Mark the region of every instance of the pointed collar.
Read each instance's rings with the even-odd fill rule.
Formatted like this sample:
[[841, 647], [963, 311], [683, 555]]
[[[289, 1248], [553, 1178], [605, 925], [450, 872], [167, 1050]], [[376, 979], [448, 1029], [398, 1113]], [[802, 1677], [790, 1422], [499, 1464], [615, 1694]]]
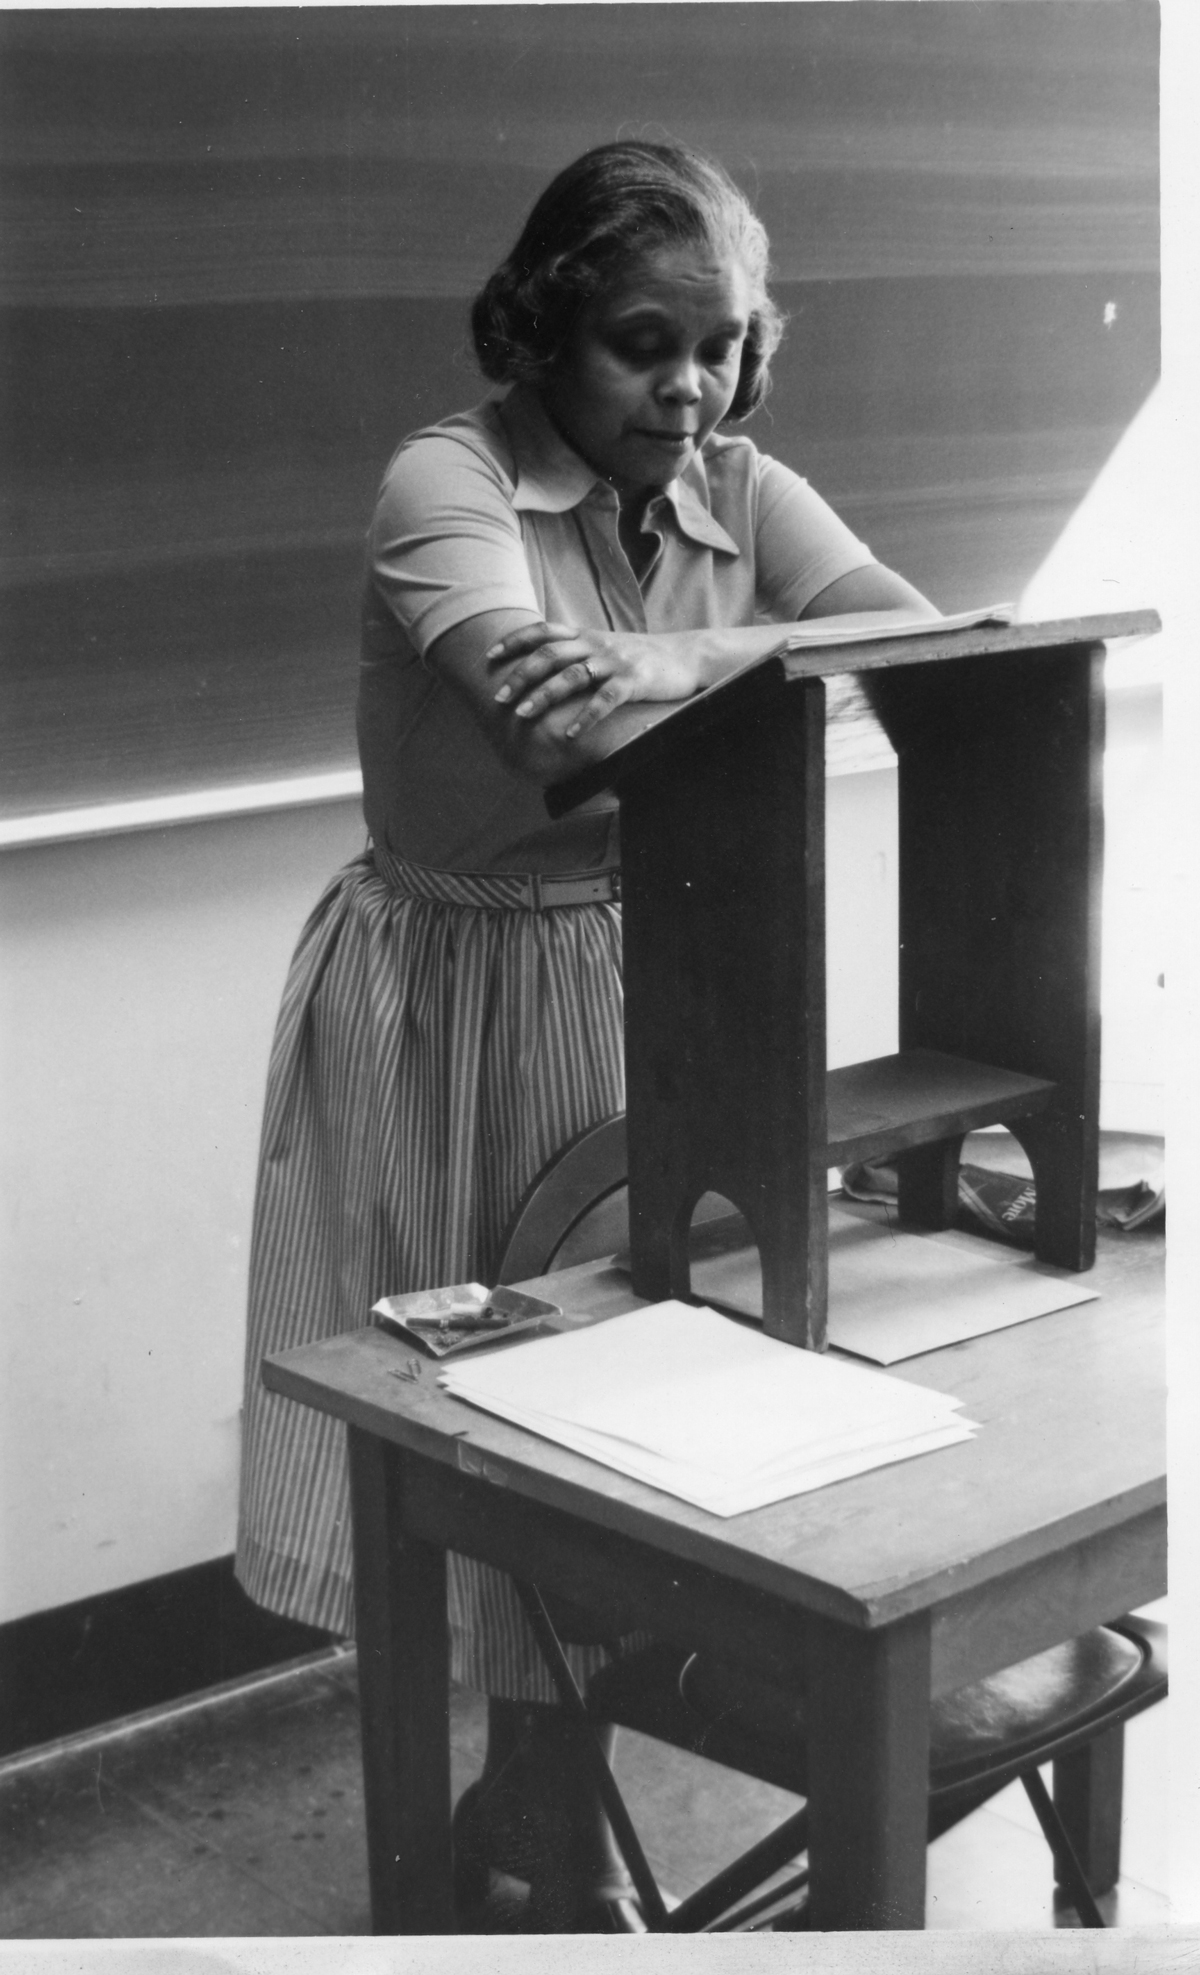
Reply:
[[[563, 513], [579, 505], [595, 491], [603, 497], [609, 486], [558, 433], [534, 389], [517, 383], [497, 407], [512, 448], [517, 473], [513, 504], [517, 511]], [[679, 531], [695, 543], [738, 557], [740, 548], [709, 511], [707, 478], [702, 458], [691, 462], [683, 475], [670, 483], [649, 507], [664, 503], [672, 508]]]
[[689, 465], [684, 474], [668, 485], [659, 498], [673, 507], [677, 524], [682, 533], [695, 542], [736, 557], [741, 554], [737, 544], [712, 515], [707, 504], [708, 484], [702, 457]]

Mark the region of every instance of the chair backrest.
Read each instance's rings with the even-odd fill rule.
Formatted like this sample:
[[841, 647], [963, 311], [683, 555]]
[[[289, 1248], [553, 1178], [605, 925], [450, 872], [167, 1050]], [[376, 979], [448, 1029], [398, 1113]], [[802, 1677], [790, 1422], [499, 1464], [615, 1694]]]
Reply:
[[[551, 1159], [526, 1190], [507, 1227], [495, 1278], [497, 1283], [510, 1284], [629, 1250], [626, 1120], [623, 1112], [582, 1131]], [[711, 1192], [704, 1194], [693, 1212], [693, 1226], [724, 1221], [750, 1239], [744, 1223], [722, 1196]]]
[[544, 1167], [523, 1196], [506, 1230], [496, 1281], [511, 1284], [547, 1273], [555, 1266], [568, 1266], [609, 1254], [628, 1246], [626, 1127], [623, 1112], [581, 1132]]

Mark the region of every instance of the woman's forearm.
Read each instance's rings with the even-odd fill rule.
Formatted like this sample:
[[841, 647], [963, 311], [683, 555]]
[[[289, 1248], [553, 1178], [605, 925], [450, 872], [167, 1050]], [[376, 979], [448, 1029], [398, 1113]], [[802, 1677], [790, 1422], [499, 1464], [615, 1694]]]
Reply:
[[688, 697], [714, 686], [775, 650], [786, 640], [789, 627], [777, 622], [745, 627], [714, 627], [684, 632], [647, 634], [653, 645], [664, 647], [664, 655], [671, 670], [693, 677]]
[[867, 632], [877, 620], [881, 633], [889, 626], [939, 614], [922, 599], [914, 602], [848, 611], [814, 613], [792, 623], [772, 622], [749, 627], [711, 628], [675, 633], [625, 634], [632, 642], [644, 642], [647, 648], [660, 648], [669, 670], [692, 675], [691, 694], [706, 690], [769, 654], [787, 641], [790, 632], [804, 630], [810, 633], [822, 617], [853, 618]]
[[[498, 671], [493, 703], [517, 724], [540, 725], [573, 701], [574, 713], [561, 732], [570, 741], [609, 720], [616, 709], [630, 702], [677, 702], [713, 686], [769, 653], [796, 627], [780, 620], [736, 627], [696, 627], [683, 631], [600, 631], [547, 623], [526, 623], [501, 639], [484, 656]], [[866, 625], [939, 614], [927, 600], [903, 579], [880, 565], [869, 565], [831, 583], [807, 604], [800, 621], [847, 615]]]
[[[776, 621], [741, 627], [701, 627], [675, 632], [620, 632], [584, 630], [499, 611], [456, 628], [441, 638], [429, 656], [467, 695], [495, 747], [516, 772], [545, 786], [560, 782], [611, 753], [684, 702], [761, 659], [784, 642], [795, 625]], [[854, 616], [862, 622], [937, 615], [935, 608], [905, 581], [877, 564], [829, 584], [803, 611], [801, 623], [828, 616]]]
[[764, 626], [692, 630], [677, 633], [607, 634], [603, 661], [619, 658], [629, 676], [639, 676], [645, 696], [628, 697], [605, 712], [578, 692], [564, 699], [556, 695], [543, 705], [540, 688], [511, 708], [492, 737], [518, 771], [546, 785], [560, 782], [615, 751], [703, 691], [720, 683], [775, 650], [787, 636], [787, 625], [768, 624]]
[[809, 602], [796, 626], [781, 622], [727, 631], [714, 630], [694, 634], [700, 641], [696, 657], [705, 675], [698, 691], [776, 648], [793, 628], [811, 628], [814, 621], [833, 616], [862, 618], [867, 627], [873, 618], [903, 621], [939, 615], [935, 606], [901, 576], [881, 564], [871, 564], [834, 581]]

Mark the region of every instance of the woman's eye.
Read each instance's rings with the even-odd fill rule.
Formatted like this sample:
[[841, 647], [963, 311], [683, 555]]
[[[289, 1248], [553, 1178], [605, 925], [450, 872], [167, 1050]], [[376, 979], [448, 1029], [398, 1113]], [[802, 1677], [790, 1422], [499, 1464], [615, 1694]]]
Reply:
[[617, 339], [615, 345], [618, 355], [630, 361], [653, 361], [661, 354], [662, 348], [661, 338], [652, 333], [645, 333]]
[[[667, 359], [672, 359], [679, 354], [679, 346], [654, 327], [617, 335], [612, 340], [611, 347], [619, 360], [635, 366], [649, 366]], [[741, 338], [724, 336], [699, 346], [698, 356], [703, 365], [721, 370], [740, 354]]]

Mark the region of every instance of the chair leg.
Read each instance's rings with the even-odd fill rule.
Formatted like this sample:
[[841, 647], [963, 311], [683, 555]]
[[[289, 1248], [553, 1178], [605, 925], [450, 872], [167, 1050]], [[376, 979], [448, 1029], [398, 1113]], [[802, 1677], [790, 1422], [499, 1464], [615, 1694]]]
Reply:
[[786, 1880], [775, 1885], [722, 1918], [711, 1927], [711, 1933], [763, 1931], [807, 1931], [807, 1893], [809, 1874], [805, 1866]]
[[581, 1744], [607, 1817], [639, 1897], [649, 1930], [662, 1930], [667, 1920], [667, 1909], [641, 1845], [557, 1635], [536, 1586], [514, 1579], [514, 1586], [565, 1711], [585, 1729]]
[[[805, 1805], [773, 1831], [688, 1897], [669, 1915], [666, 1925], [669, 1932], [695, 1932], [709, 1926], [773, 1875], [805, 1851], [808, 1837], [808, 1813]], [[769, 1904], [782, 1895], [784, 1888], [777, 1888], [771, 1893]], [[796, 1886], [807, 1883], [807, 1869], [795, 1881]]]
[[[587, 1729], [582, 1745], [606, 1814], [637, 1891], [649, 1931], [698, 1931], [804, 1850], [807, 1842], [807, 1805], [674, 1910], [668, 1912], [583, 1700], [537, 1586], [514, 1579], [514, 1586], [565, 1712]], [[797, 1887], [807, 1881], [807, 1871], [797, 1881]]]
[[1099, 1897], [1115, 1887], [1120, 1871], [1124, 1736], [1124, 1724], [1119, 1723], [1074, 1753], [1056, 1760], [1053, 1766], [1053, 1802], [1093, 1891]]
[[1105, 1924], [1069, 1838], [1042, 1780], [1036, 1768], [1023, 1773], [1020, 1779], [1054, 1857], [1059, 1879], [1074, 1904], [1082, 1926], [1090, 1928], [1103, 1928]]

